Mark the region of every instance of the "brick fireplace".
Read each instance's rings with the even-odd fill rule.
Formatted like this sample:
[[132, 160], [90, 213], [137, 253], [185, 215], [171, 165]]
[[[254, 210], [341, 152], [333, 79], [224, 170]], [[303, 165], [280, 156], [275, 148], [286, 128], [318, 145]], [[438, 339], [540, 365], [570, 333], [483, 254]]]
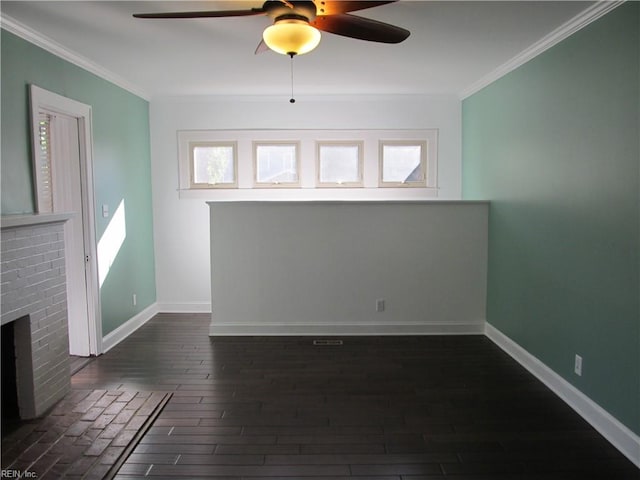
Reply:
[[2, 326], [13, 322], [13, 340], [15, 355], [17, 401], [20, 417], [25, 419], [39, 417], [70, 391], [68, 323], [64, 246], [64, 223], [70, 216], [66, 214], [45, 215], [9, 216], [2, 217], [1, 229], [1, 313], [0, 318]]

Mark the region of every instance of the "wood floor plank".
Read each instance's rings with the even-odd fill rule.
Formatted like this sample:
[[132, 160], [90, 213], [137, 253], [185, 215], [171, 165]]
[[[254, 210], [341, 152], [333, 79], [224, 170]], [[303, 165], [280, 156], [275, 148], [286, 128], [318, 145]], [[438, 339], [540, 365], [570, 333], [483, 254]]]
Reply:
[[640, 471], [548, 389], [484, 336], [341, 337], [343, 346], [314, 346], [311, 337], [208, 337], [209, 314], [160, 314], [106, 354], [87, 365], [73, 377], [73, 388], [88, 394], [93, 390], [141, 390], [172, 391], [173, 397], [115, 478], [119, 480], [208, 479], [264, 480], [273, 479], [338, 480], [342, 479], [417, 480], [452, 478], [456, 480], [507, 480], [640, 479]]

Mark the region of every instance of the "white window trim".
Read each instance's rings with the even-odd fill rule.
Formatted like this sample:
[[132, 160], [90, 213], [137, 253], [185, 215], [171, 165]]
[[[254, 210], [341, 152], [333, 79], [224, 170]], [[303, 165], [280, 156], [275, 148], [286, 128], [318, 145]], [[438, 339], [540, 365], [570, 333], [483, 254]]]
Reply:
[[[364, 155], [364, 141], [360, 140], [343, 140], [335, 141], [316, 141], [316, 186], [319, 188], [363, 188]], [[333, 182], [323, 182], [321, 179], [321, 158], [320, 151], [323, 146], [354, 146], [358, 147], [358, 181]]]
[[[429, 164], [428, 159], [428, 140], [379, 140], [379, 169], [378, 186], [382, 188], [428, 188], [428, 183]], [[391, 181], [386, 181], [383, 179], [384, 149], [385, 146], [421, 146], [420, 173], [420, 180], [416, 181], [405, 181], [401, 182]]]
[[[236, 141], [189, 141], [188, 144], [189, 166], [189, 189], [230, 189], [237, 188], [238, 184], [238, 147]], [[195, 183], [194, 161], [193, 154], [195, 147], [231, 147], [233, 151], [233, 159], [234, 181], [232, 182], [206, 183]]]
[[[179, 179], [178, 191], [202, 191], [222, 189], [233, 189], [238, 187], [238, 150], [237, 141], [232, 137], [211, 136], [211, 131], [203, 130], [186, 130], [177, 132], [178, 153], [179, 165]], [[192, 147], [203, 145], [234, 145], [234, 166], [235, 184], [233, 185], [227, 183], [207, 185], [201, 184], [194, 184], [193, 179], [193, 164]]]
[[[253, 163], [252, 161], [254, 175], [253, 176], [254, 188], [293, 188], [300, 187], [301, 172], [300, 143], [299, 141], [284, 140], [271, 140], [265, 141], [263, 140], [253, 141]], [[257, 149], [262, 146], [283, 146], [294, 147], [295, 153], [296, 176], [297, 180], [293, 182], [262, 182], [258, 181], [258, 160]]]
[[[438, 198], [438, 129], [298, 129], [182, 130], [177, 132], [179, 176], [176, 188], [179, 198], [205, 201], [332, 200], [386, 201], [391, 200], [422, 200]], [[427, 183], [420, 188], [379, 187], [379, 140], [426, 140], [428, 152]], [[237, 188], [190, 188], [188, 141], [236, 141], [238, 146], [237, 155]], [[331, 186], [321, 187], [318, 183], [316, 142], [355, 141], [363, 141], [362, 186]], [[299, 186], [256, 185], [253, 144], [257, 141], [299, 143]]]

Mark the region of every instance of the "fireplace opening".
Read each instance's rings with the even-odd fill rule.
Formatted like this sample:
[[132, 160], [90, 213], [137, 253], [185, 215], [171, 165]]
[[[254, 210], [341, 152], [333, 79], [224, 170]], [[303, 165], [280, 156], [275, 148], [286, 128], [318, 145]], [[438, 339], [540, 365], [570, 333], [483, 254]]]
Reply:
[[15, 322], [2, 325], [1, 334], [1, 408], [1, 429], [3, 437], [19, 426], [20, 416], [17, 392], [17, 376], [15, 346], [15, 337], [14, 330]]

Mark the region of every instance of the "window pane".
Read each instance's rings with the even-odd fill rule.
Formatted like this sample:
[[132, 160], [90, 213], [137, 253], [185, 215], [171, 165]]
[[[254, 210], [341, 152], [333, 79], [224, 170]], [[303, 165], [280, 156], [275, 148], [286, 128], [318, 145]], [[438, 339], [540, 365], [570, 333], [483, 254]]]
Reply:
[[382, 174], [382, 182], [414, 182], [422, 180], [421, 163], [422, 153], [422, 149], [421, 145], [383, 145]]
[[320, 163], [319, 176], [320, 183], [336, 183], [359, 182], [360, 178], [359, 145], [319, 145], [319, 159]]
[[194, 146], [193, 151], [194, 184], [210, 184], [231, 183], [235, 183], [234, 172], [234, 151], [233, 146]]
[[258, 145], [256, 148], [256, 180], [260, 183], [294, 183], [298, 181], [297, 163], [296, 154], [296, 145]]

